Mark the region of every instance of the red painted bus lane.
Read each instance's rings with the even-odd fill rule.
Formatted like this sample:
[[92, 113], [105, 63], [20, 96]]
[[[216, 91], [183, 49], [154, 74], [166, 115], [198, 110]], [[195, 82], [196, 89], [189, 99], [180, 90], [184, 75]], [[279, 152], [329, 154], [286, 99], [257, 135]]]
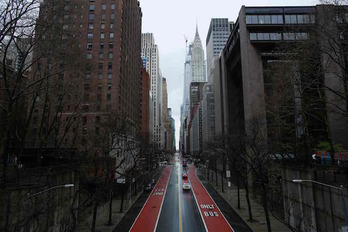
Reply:
[[157, 225], [163, 202], [171, 172], [171, 166], [167, 166], [163, 172], [160, 178], [156, 184], [150, 195], [139, 214], [132, 226], [130, 231], [135, 232], [155, 231]]
[[207, 231], [217, 231], [221, 232], [230, 231], [234, 231], [223, 215], [218, 207], [205, 188], [200, 181], [196, 175], [196, 171], [195, 167], [191, 166], [189, 170], [188, 176], [191, 183], [191, 187], [203, 220], [205, 227]]

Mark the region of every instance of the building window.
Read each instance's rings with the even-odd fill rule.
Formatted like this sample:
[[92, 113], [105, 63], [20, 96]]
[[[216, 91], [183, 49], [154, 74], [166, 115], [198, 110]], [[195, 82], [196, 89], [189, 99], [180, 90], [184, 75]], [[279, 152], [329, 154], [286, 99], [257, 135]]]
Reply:
[[112, 69], [112, 63], [110, 61], [108, 64], [108, 69]]
[[104, 49], [104, 43], [100, 43], [100, 49]]
[[105, 20], [105, 16], [104, 12], [101, 16], [101, 19], [104, 20]]
[[86, 74], [86, 79], [91, 79], [91, 74], [89, 73]]
[[92, 49], [92, 45], [94, 44], [91, 43], [87, 43], [87, 49], [90, 50]]
[[98, 69], [102, 69], [103, 67], [103, 63], [100, 62], [98, 65]]
[[283, 39], [286, 40], [295, 40], [295, 33], [283, 33]]
[[93, 33], [88, 33], [88, 39], [93, 39]]
[[107, 101], [110, 102], [111, 100], [111, 94], [107, 94]]
[[296, 15], [285, 15], [285, 23], [288, 24], [297, 24], [297, 19]]
[[102, 5], [102, 10], [106, 10], [106, 4], [104, 2]]
[[102, 74], [100, 72], [98, 75], [98, 80], [102, 80]]
[[101, 94], [97, 94], [97, 101], [101, 101]]
[[110, 23], [110, 24], [109, 28], [112, 29], [114, 28], [114, 23]]
[[103, 52], [100, 52], [99, 55], [99, 59], [103, 59]]
[[103, 30], [104, 28], [105, 30], [105, 25], [106, 24], [102, 23], [100, 28]]
[[114, 58], [113, 57], [113, 53], [111, 52], [109, 52], [108, 57], [110, 59]]
[[114, 13], [111, 13], [110, 15], [110, 19], [114, 19], [115, 17], [114, 18]]
[[246, 24], [283, 24], [283, 16], [281, 15], [246, 15]]
[[112, 86], [112, 85], [113, 84], [109, 83], [108, 82], [107, 89], [108, 90], [110, 91]]
[[93, 20], [94, 18], [94, 14], [89, 14], [88, 17], [89, 20]]
[[90, 11], [94, 11], [95, 7], [95, 5], [94, 4], [90, 4], [89, 7], [89, 8]]
[[87, 53], [87, 59], [92, 59], [92, 53]]
[[110, 36], [111, 39], [114, 38], [114, 33], [112, 32], [111, 31]]
[[113, 2], [111, 5], [111, 10], [115, 10], [115, 4]]
[[99, 123], [100, 121], [100, 116], [96, 116], [96, 122]]
[[104, 39], [105, 35], [103, 32], [100, 34], [100, 38], [103, 39]]
[[98, 85], [98, 91], [101, 91], [102, 89], [102, 84], [100, 82]]
[[113, 73], [109, 72], [107, 77], [108, 79], [112, 79], [112, 74]]
[[93, 22], [92, 24], [91, 22], [89, 25], [88, 23], [88, 28], [89, 30], [93, 30], [94, 26]]
[[113, 42], [110, 42], [109, 44], [109, 48], [113, 48]]

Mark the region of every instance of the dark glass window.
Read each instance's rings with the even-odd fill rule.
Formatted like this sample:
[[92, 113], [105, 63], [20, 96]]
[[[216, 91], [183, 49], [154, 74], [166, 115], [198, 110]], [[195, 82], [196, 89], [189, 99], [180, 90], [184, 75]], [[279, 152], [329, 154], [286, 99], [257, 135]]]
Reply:
[[83, 125], [87, 125], [87, 116], [83, 116], [82, 121]]
[[255, 33], [250, 33], [249, 37], [251, 41], [252, 40], [257, 40], [257, 34]]

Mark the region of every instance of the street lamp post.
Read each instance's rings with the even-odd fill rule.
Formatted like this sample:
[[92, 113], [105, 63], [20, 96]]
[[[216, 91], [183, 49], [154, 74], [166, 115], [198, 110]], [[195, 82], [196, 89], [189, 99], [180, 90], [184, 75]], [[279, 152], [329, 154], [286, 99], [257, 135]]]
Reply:
[[342, 202], [344, 210], [345, 224], [347, 227], [348, 225], [348, 217], [346, 205], [345, 201], [344, 192], [344, 188], [342, 184], [340, 187], [338, 187], [334, 186], [323, 183], [317, 181], [311, 180], [293, 179], [292, 182], [297, 183], [307, 182], [311, 182], [320, 185], [325, 186], [329, 188], [337, 189], [337, 190], [341, 191], [342, 197]]
[[50, 191], [54, 189], [61, 188], [65, 188], [74, 187], [74, 184], [64, 184], [60, 185], [54, 186], [53, 187], [43, 190], [33, 194], [28, 193], [27, 195], [29, 199], [30, 198], [37, 195], [41, 194], [45, 192]]

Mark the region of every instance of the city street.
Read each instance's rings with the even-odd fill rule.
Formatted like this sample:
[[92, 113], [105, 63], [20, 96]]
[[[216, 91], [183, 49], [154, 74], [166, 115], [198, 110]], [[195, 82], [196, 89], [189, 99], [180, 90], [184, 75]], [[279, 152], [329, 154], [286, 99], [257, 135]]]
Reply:
[[[212, 198], [206, 188], [208, 185], [205, 181], [204, 186], [197, 176], [195, 167], [191, 165], [184, 169], [179, 156], [175, 155], [172, 164], [168, 165], [162, 174], [145, 203], [143, 199], [144, 206], [139, 211], [139, 204], [135, 203], [138, 210], [130, 210], [123, 221], [116, 227], [117, 231], [209, 231], [251, 231], [227, 203], [216, 193], [212, 195], [215, 199]], [[183, 190], [182, 184], [187, 181], [191, 183], [191, 190]], [[188, 173], [188, 178], [183, 179], [182, 173]]]

